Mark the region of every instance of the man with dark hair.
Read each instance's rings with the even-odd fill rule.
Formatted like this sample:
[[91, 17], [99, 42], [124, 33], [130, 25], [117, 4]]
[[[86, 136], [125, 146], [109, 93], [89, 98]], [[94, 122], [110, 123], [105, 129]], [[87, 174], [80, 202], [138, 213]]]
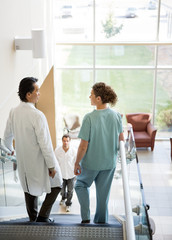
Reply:
[[[60, 202], [60, 205], [66, 204], [66, 212], [70, 212], [70, 208], [72, 204], [72, 200], [74, 187], [75, 178], [74, 171], [74, 164], [76, 160], [76, 149], [70, 146], [70, 142], [71, 140], [69, 135], [65, 134], [62, 138], [62, 146], [58, 148], [56, 148], [55, 153], [55, 155], [59, 163], [61, 169], [63, 180], [63, 186], [61, 192], [62, 198]], [[66, 190], [67, 187], [67, 192]], [[65, 201], [66, 199], [66, 203]]]
[[[9, 116], [4, 134], [5, 145], [13, 152], [13, 138], [15, 141], [15, 147], [19, 177], [25, 196], [26, 206], [30, 221], [45, 222], [54, 222], [49, 217], [52, 206], [56, 199], [59, 192], [61, 191], [62, 179], [60, 168], [56, 160], [53, 149], [47, 121], [45, 116], [42, 112], [35, 108], [34, 104], [37, 103], [40, 95], [39, 91], [39, 87], [37, 84], [37, 79], [30, 77], [28, 77], [21, 80], [19, 87], [18, 95], [19, 95], [21, 102], [17, 107], [11, 110]], [[42, 196], [43, 192], [47, 193], [38, 215], [38, 196]]]
[[[28, 102], [26, 95], [30, 92], [31, 93], [34, 91], [35, 85], [33, 84], [37, 83], [38, 79], [31, 77], [27, 77], [23, 79], [22, 79], [19, 85], [19, 89], [18, 94], [20, 98], [20, 100], [24, 102]], [[38, 102], [38, 99], [35, 101]], [[38, 93], [39, 95], [41, 94], [39, 93]]]

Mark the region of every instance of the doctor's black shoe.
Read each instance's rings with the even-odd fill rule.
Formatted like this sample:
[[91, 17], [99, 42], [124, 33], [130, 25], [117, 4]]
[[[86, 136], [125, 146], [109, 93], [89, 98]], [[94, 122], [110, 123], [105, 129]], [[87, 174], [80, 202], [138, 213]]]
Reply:
[[39, 216], [38, 217], [36, 221], [37, 222], [43, 222], [50, 223], [54, 223], [54, 219], [52, 218], [47, 218]]
[[90, 222], [90, 220], [84, 220], [80, 223], [83, 224], [89, 224]]

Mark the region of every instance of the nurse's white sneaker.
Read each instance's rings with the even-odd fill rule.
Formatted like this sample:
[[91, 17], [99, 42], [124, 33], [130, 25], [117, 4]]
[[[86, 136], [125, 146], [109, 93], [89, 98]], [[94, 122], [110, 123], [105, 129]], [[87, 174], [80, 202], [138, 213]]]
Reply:
[[64, 205], [65, 204], [65, 200], [61, 200], [59, 204], [60, 205]]
[[70, 206], [66, 206], [66, 212], [70, 212]]

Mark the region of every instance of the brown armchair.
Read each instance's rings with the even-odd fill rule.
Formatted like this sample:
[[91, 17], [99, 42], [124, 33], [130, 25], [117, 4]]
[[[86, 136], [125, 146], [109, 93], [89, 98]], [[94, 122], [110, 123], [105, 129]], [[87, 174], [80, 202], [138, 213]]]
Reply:
[[154, 148], [155, 138], [157, 130], [151, 123], [150, 121], [151, 119], [151, 115], [147, 113], [129, 113], [131, 114], [126, 114], [126, 116], [127, 122], [131, 124], [133, 128], [133, 132], [134, 134], [136, 147], [151, 147], [152, 152]]

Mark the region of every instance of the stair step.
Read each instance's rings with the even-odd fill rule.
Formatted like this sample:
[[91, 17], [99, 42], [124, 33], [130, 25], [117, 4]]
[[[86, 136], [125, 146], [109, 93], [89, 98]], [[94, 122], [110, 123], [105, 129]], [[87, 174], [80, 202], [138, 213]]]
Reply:
[[28, 222], [28, 218], [24, 218], [10, 221], [0, 222], [0, 239], [3, 240], [24, 240], [22, 239], [29, 240], [69, 240], [104, 240], [122, 240], [123, 236], [122, 227], [120, 223], [112, 216], [109, 217], [109, 224], [92, 224], [94, 223], [86, 224], [80, 224], [81, 220], [80, 215], [68, 214], [57, 214], [55, 215], [50, 215], [55, 219], [55, 223], [35, 223], [37, 222], [32, 223]]
[[123, 238], [122, 228], [117, 227], [101, 226], [94, 226], [88, 225], [90, 226], [80, 225], [76, 226], [72, 225], [68, 226], [61, 226], [63, 225], [58, 226], [53, 224], [49, 225], [39, 224], [35, 224], [37, 225], [0, 225], [0, 239], [3, 240], [24, 240], [22, 239], [29, 240], [33, 239], [42, 240], [46, 239], [52, 240], [56, 240], [56, 239], [60, 240], [65, 239], [65, 240], [69, 239], [71, 240], [75, 239], [80, 240], [80, 239], [85, 240], [92, 239], [106, 240], [106, 239], [110, 240], [119, 239], [117, 240], [122, 240]]

